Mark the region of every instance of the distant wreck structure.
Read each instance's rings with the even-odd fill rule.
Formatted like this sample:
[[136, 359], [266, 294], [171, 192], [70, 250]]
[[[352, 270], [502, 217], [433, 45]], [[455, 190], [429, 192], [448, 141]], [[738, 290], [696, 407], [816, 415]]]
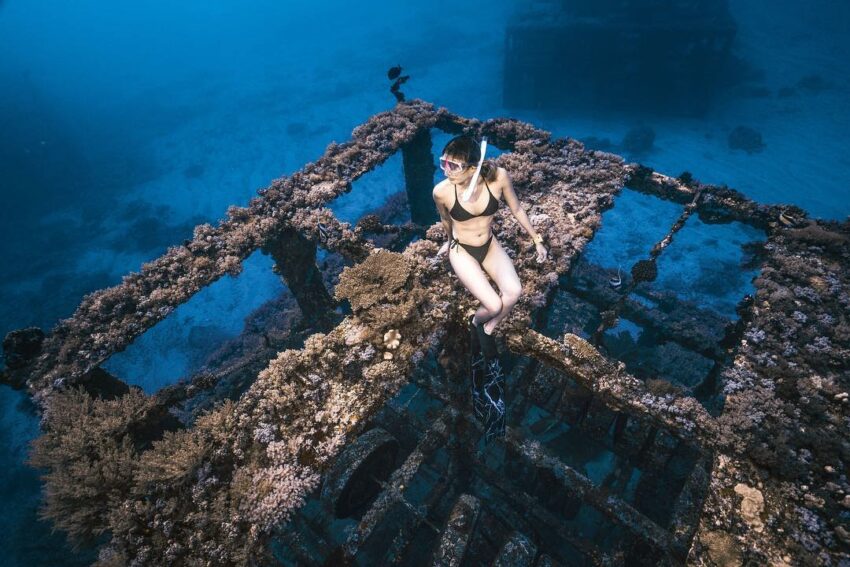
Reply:
[[[245, 207], [230, 207], [218, 226], [199, 225], [193, 237], [125, 277], [120, 285], [87, 295], [75, 313], [47, 333], [31, 327], [6, 336], [4, 382], [28, 391], [43, 413], [42, 434], [35, 442], [31, 462], [45, 470], [44, 514], [75, 541], [101, 544], [97, 565], [513, 565], [847, 565], [850, 560], [850, 403], [850, 224], [811, 219], [797, 207], [760, 204], [729, 188], [702, 184], [686, 174], [673, 178], [512, 119], [473, 120], [413, 98], [371, 118], [353, 130], [351, 141], [330, 144], [319, 159], [264, 189]], [[446, 238], [441, 225], [390, 224], [376, 212], [351, 225], [338, 220], [326, 206], [364, 175], [413, 142], [421, 149], [434, 130], [483, 136], [504, 152], [495, 161], [506, 168], [535, 228], [547, 238], [551, 259], [537, 265], [524, 232], [504, 209], [497, 212], [497, 232], [514, 259], [524, 287], [520, 302], [498, 333], [515, 358], [506, 383], [509, 414], [505, 438], [483, 445], [483, 428], [471, 413], [464, 320], [472, 300], [435, 253]], [[264, 311], [257, 341], [247, 337], [218, 365], [149, 396], [99, 367], [200, 290], [226, 274], [239, 275], [242, 261], [259, 248], [272, 255], [292, 294], [285, 308], [297, 322]], [[659, 258], [692, 214], [706, 223], [746, 223], [765, 233], [753, 259], [760, 269], [754, 294], [741, 298], [734, 321], [653, 288]], [[625, 187], [681, 205], [681, 215], [638, 263], [615, 275], [582, 259], [582, 252]], [[705, 373], [683, 369], [680, 383], [645, 375], [606, 354], [604, 334], [622, 316], [634, 321], [676, 352], [704, 360]], [[339, 261], [317, 265], [316, 249]], [[586, 338], [565, 329], [590, 329]]]
[[725, 73], [730, 62], [731, 46], [736, 34], [736, 25], [729, 11], [727, 0], [538, 0], [525, 3], [508, 25], [505, 40], [503, 104], [508, 108], [556, 109], [571, 105], [669, 112], [691, 115], [701, 114], [710, 106], [718, 80]]

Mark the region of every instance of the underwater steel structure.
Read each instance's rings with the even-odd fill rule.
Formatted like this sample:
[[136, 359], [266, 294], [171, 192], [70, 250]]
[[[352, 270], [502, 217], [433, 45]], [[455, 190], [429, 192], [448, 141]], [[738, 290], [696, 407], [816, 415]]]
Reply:
[[[369, 119], [344, 144], [331, 143], [322, 157], [264, 189], [245, 207], [230, 207], [218, 226], [199, 225], [193, 237], [123, 278], [122, 284], [87, 295], [74, 314], [46, 334], [33, 328], [12, 332], [4, 339], [6, 384], [27, 389], [44, 415], [35, 463], [45, 469], [46, 516], [80, 539], [106, 533], [98, 565], [167, 565], [579, 565], [846, 564], [850, 559], [850, 486], [847, 482], [850, 339], [850, 224], [809, 219], [801, 208], [756, 203], [730, 188], [702, 184], [686, 174], [673, 178], [512, 119], [477, 121], [414, 98]], [[464, 319], [473, 302], [443, 263], [432, 261], [445, 236], [440, 225], [385, 225], [371, 216], [354, 226], [336, 219], [326, 204], [352, 189], [352, 183], [413, 141], [420, 149], [432, 129], [483, 136], [504, 152], [495, 161], [509, 170], [518, 196], [550, 248], [550, 260], [538, 265], [531, 254], [517, 254], [514, 260], [524, 288], [521, 299], [498, 333], [518, 360], [507, 378], [509, 414], [506, 438], [483, 445], [483, 428], [470, 411]], [[288, 344], [271, 338], [226, 366], [146, 396], [98, 367], [218, 277], [240, 274], [242, 261], [259, 248], [272, 256], [310, 326]], [[707, 223], [743, 222], [765, 231], [755, 295], [741, 298], [738, 320], [718, 332], [694, 319], [692, 305], [667, 298], [664, 310], [636, 298], [660, 298], [642, 282], [655, 280], [655, 261], [692, 213]], [[571, 278], [580, 254], [624, 186], [684, 206], [682, 215], [615, 290], [598, 266]], [[623, 315], [713, 362], [712, 371], [689, 389], [637, 378], [603, 352], [598, 339]], [[598, 309], [601, 324], [589, 341], [569, 332], [554, 339], [534, 330], [556, 296], [567, 289]], [[600, 483], [542, 443], [547, 431], [564, 427], [613, 454], [619, 466]], [[317, 246], [347, 261], [333, 294], [324, 286], [314, 258]], [[508, 251], [531, 247], [520, 228], [503, 209], [496, 215], [497, 232]], [[397, 235], [399, 252], [375, 245], [375, 235]], [[102, 473], [118, 453], [130, 472]], [[88, 514], [78, 525], [62, 513], [84, 508]], [[347, 299], [352, 313], [344, 317], [332, 309]]]
[[726, 0], [534, 0], [522, 4], [507, 26], [505, 33], [503, 103], [507, 108], [546, 108], [556, 111], [564, 106], [587, 105], [623, 108], [649, 108], [666, 113], [703, 114], [713, 101], [717, 82], [727, 73], [737, 27]]

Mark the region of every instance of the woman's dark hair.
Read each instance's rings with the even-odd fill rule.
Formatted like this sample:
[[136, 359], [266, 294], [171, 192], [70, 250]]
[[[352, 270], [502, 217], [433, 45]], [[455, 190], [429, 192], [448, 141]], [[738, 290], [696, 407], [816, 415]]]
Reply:
[[[468, 166], [476, 166], [481, 157], [480, 142], [475, 140], [472, 136], [466, 135], [461, 135], [453, 138], [447, 143], [443, 150], [442, 155], [454, 158], [464, 162]], [[482, 165], [480, 175], [488, 182], [492, 182], [496, 180], [497, 174], [497, 165], [491, 160], [485, 160]]]

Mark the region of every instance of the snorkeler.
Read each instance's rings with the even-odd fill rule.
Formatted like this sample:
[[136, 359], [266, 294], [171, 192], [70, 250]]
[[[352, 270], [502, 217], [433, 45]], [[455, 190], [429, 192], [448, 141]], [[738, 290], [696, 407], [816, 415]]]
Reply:
[[[505, 169], [485, 160], [486, 138], [479, 145], [471, 136], [463, 135], [454, 138], [447, 143], [440, 158], [440, 166], [447, 178], [434, 186], [433, 197], [449, 240], [437, 252], [438, 257], [448, 251], [451, 267], [467, 290], [480, 302], [480, 306], [470, 318], [471, 332], [478, 340], [483, 357], [478, 358], [472, 352], [473, 403], [477, 414], [501, 417], [503, 430], [504, 402], [501, 398], [503, 378], [492, 333], [496, 327], [510, 312], [521, 294], [522, 286], [511, 259], [491, 231], [492, 218], [499, 207], [499, 198], [503, 197], [511, 212], [535, 243], [538, 262], [546, 261], [548, 254], [541, 236], [535, 232], [513, 189], [510, 177]], [[487, 279], [488, 274], [500, 289], [498, 295]]]

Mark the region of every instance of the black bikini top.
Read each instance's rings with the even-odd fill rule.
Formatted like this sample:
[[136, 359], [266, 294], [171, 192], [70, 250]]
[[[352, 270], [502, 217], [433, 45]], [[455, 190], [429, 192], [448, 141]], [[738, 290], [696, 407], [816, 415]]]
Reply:
[[457, 187], [454, 183], [455, 193], [455, 202], [449, 213], [452, 218], [458, 221], [463, 221], [482, 216], [487, 216], [495, 214], [499, 207], [499, 201], [495, 198], [493, 196], [489, 189], [489, 185], [485, 181], [485, 185], [487, 189], [489, 197], [488, 203], [485, 209], [480, 214], [474, 215], [470, 213], [460, 205], [457, 193]]

